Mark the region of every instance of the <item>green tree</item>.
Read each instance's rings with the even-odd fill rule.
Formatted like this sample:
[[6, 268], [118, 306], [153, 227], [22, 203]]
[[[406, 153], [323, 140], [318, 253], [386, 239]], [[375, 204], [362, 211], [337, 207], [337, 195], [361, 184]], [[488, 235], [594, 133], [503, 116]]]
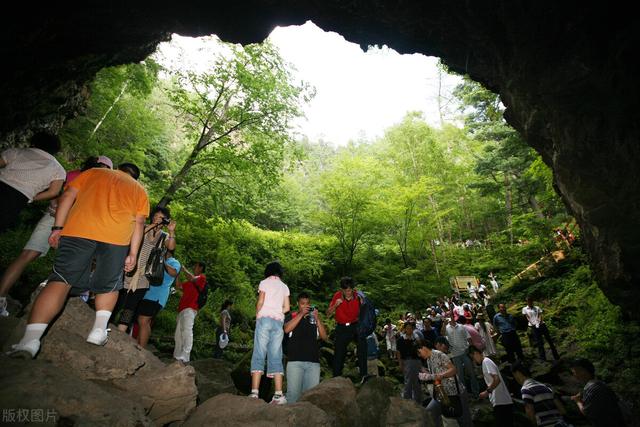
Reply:
[[184, 117], [184, 127], [191, 145], [190, 151], [179, 171], [175, 173], [159, 204], [166, 205], [176, 197], [187, 198], [205, 188], [222, 187], [224, 191], [235, 192], [234, 183], [240, 175], [261, 184], [258, 188], [275, 184], [282, 171], [282, 164], [286, 146], [291, 140], [289, 132], [290, 121], [301, 114], [300, 103], [309, 99], [311, 92], [305, 84], [295, 85], [287, 65], [279, 55], [276, 48], [268, 42], [244, 46], [226, 45], [231, 54], [219, 53], [215, 61], [213, 73], [202, 73], [173, 71], [175, 82], [168, 94], [174, 107]]
[[379, 223], [377, 214], [378, 192], [378, 176], [376, 164], [372, 159], [354, 153], [352, 146], [337, 159], [332, 169], [323, 173], [320, 179], [319, 200], [319, 209], [316, 214], [318, 221], [325, 232], [337, 238], [341, 252], [341, 264], [345, 273], [351, 273], [355, 253], [367, 237], [375, 232]]

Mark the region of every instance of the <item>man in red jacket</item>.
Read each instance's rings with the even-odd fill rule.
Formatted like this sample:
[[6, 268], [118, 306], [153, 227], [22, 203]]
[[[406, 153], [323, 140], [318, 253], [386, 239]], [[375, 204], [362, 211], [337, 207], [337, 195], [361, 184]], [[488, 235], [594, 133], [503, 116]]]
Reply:
[[357, 333], [357, 324], [360, 312], [360, 301], [354, 288], [354, 280], [350, 277], [343, 277], [340, 282], [341, 289], [335, 293], [329, 307], [327, 314], [330, 316], [335, 314], [336, 326], [334, 342], [335, 344], [334, 352], [333, 375], [334, 377], [342, 375], [343, 368], [348, 344], [352, 341], [356, 341], [359, 371], [362, 378], [366, 377], [367, 373], [367, 350], [366, 337]]
[[174, 358], [185, 363], [190, 362], [190, 355], [193, 345], [193, 326], [199, 309], [198, 300], [200, 293], [205, 291], [206, 277], [204, 274], [206, 268], [204, 262], [195, 262], [193, 274], [184, 268], [183, 269], [188, 278], [187, 282], [177, 283], [176, 288], [183, 290], [183, 294], [179, 303], [176, 328], [174, 337], [175, 343], [174, 354]]

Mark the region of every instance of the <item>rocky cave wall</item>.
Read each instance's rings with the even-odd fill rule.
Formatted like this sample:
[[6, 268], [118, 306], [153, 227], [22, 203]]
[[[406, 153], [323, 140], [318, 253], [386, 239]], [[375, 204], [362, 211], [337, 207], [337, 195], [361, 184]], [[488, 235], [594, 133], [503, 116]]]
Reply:
[[418, 52], [439, 57], [455, 72], [465, 73], [500, 94], [507, 108], [506, 117], [553, 169], [557, 187], [571, 213], [577, 218], [602, 289], [631, 318], [640, 319], [638, 286], [640, 281], [640, 211], [638, 82], [634, 75], [633, 59], [639, 40], [638, 18], [623, 3], [606, 6], [593, 2], [521, 1], [383, 0], [325, 1], [257, 0], [232, 2], [185, 1], [169, 5], [141, 2], [106, 2], [96, 5], [67, 6], [58, 4], [35, 7], [24, 4], [11, 14], [5, 14], [2, 49], [5, 65], [0, 72], [0, 145], [15, 144], [27, 137], [34, 128], [58, 129], [66, 119], [80, 113], [87, 97], [85, 85], [101, 67], [143, 60], [174, 32], [190, 36], [216, 34], [226, 41], [245, 43], [262, 41], [276, 25], [303, 24], [308, 18], [327, 31], [334, 31], [363, 46], [384, 43], [402, 53]]

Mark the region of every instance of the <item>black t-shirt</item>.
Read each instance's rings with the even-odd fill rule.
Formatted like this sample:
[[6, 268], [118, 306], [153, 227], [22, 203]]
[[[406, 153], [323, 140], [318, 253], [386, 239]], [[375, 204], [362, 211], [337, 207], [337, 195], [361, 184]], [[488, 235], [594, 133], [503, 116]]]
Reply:
[[415, 340], [411, 339], [406, 339], [401, 335], [397, 340], [397, 349], [400, 354], [400, 358], [404, 360], [414, 359], [418, 359], [417, 350], [415, 343]]
[[[308, 316], [300, 321], [294, 330], [287, 334], [288, 338], [287, 349], [287, 357], [288, 361], [302, 361], [319, 363], [319, 349], [317, 325], [309, 323]], [[285, 324], [292, 319], [294, 315], [286, 315]], [[293, 314], [298, 315], [297, 312]]]

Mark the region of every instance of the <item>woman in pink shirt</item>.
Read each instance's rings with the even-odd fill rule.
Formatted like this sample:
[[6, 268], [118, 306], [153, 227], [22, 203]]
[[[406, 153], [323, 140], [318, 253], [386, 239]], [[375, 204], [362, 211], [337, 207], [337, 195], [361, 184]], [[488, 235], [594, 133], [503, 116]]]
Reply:
[[264, 372], [265, 358], [267, 362], [267, 377], [274, 378], [275, 386], [275, 393], [270, 403], [283, 404], [287, 402], [282, 392], [284, 371], [282, 350], [284, 315], [290, 310], [289, 289], [280, 279], [283, 273], [282, 266], [277, 262], [272, 262], [265, 267], [265, 279], [259, 283], [259, 296], [256, 308], [257, 313], [254, 340], [254, 345], [251, 363], [252, 387], [250, 397], [258, 398], [260, 380]]

